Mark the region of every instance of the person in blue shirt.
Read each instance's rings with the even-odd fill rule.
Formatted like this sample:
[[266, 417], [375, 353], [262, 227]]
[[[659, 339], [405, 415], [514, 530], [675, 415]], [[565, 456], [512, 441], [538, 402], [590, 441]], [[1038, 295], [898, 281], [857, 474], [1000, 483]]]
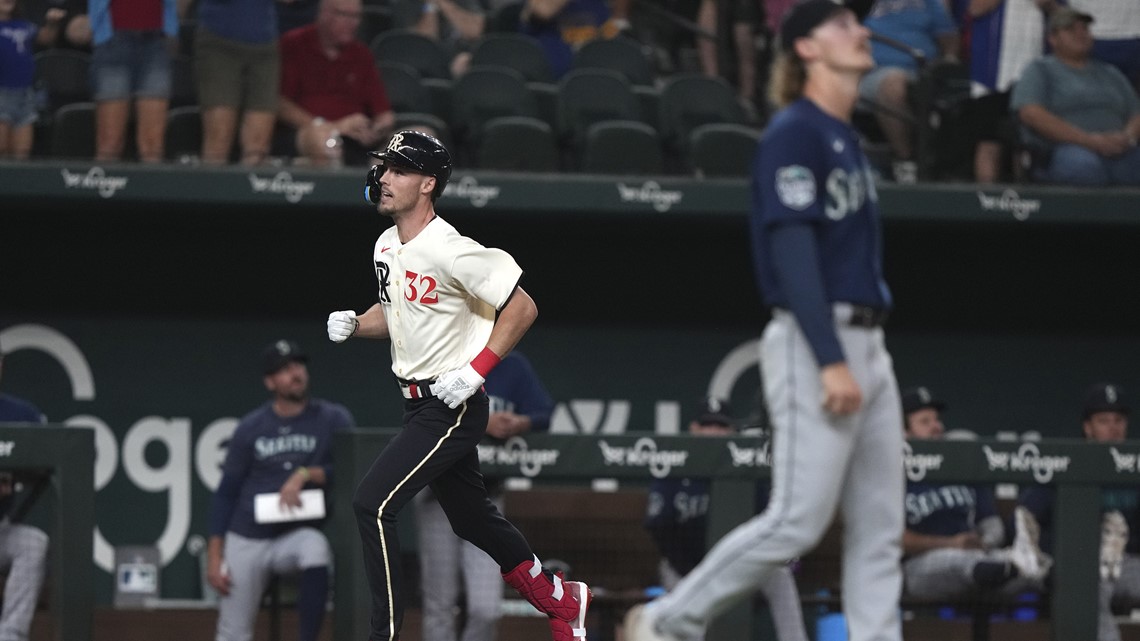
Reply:
[[632, 608], [625, 621], [629, 641], [687, 641], [701, 637], [710, 618], [747, 596], [775, 571], [815, 547], [839, 512], [844, 520], [842, 583], [843, 607], [851, 641], [900, 641], [902, 634], [898, 605], [902, 582], [900, 562], [903, 525], [903, 431], [899, 393], [882, 326], [893, 303], [882, 269], [882, 239], [877, 194], [869, 165], [851, 121], [861, 77], [873, 67], [869, 33], [852, 10], [829, 0], [806, 0], [791, 7], [782, 21], [770, 88], [773, 101], [782, 107], [769, 123], [753, 161], [751, 225], [753, 263], [764, 303], [773, 311], [760, 341], [760, 365], [772, 427], [772, 496], [767, 510], [728, 533], [670, 593], [646, 605]]
[[[494, 641], [501, 612], [503, 582], [500, 568], [491, 557], [474, 545], [455, 535], [445, 513], [428, 487], [415, 498], [417, 529], [423, 598], [423, 641]], [[485, 441], [500, 442], [525, 433], [548, 431], [554, 402], [527, 358], [517, 350], [509, 353], [488, 375], [484, 384], [489, 400], [489, 417]], [[503, 511], [503, 485], [501, 479], [485, 478], [484, 483], [493, 502]], [[465, 615], [461, 630], [456, 614], [462, 605]], [[460, 599], [461, 586], [465, 601]]]
[[[965, 596], [983, 590], [995, 590], [1010, 597], [1025, 591], [1040, 591], [1044, 589], [1043, 580], [1052, 564], [1052, 560], [1042, 553], [1035, 538], [1037, 530], [1028, 526], [1024, 512], [1015, 516], [1016, 532], [1013, 547], [1004, 548], [1005, 528], [997, 511], [993, 488], [989, 486], [958, 484], [943, 484], [909, 480], [906, 489], [906, 529], [903, 536], [904, 563], [904, 593], [914, 599], [943, 600]], [[941, 414], [947, 406], [925, 387], [914, 387], [903, 392], [902, 397], [906, 434], [909, 439], [942, 439], [944, 432]]]
[[17, 0], [0, 0], [0, 158], [27, 159], [33, 146], [34, 131], [33, 126], [38, 118], [38, 108], [34, 83], [34, 46], [46, 47], [55, 42], [66, 11], [55, 7], [48, 9], [45, 14], [43, 28], [21, 17]]
[[[660, 572], [663, 588], [671, 589], [700, 562], [706, 552], [706, 535], [710, 502], [710, 480], [705, 478], [681, 478], [669, 477], [651, 480], [648, 492], [647, 511], [644, 524], [661, 554]], [[759, 587], [768, 603], [778, 641], [804, 641], [808, 639], [796, 582], [789, 565], [785, 565], [773, 572]], [[736, 433], [735, 423], [727, 402], [717, 398], [707, 398], [700, 412], [688, 425], [689, 434], [703, 436], [728, 436]], [[771, 485], [766, 479], [757, 482], [755, 512], [761, 513], [769, 502]]]
[[[1121, 635], [1112, 611], [1112, 602], [1118, 599], [1132, 604], [1140, 599], [1140, 488], [1131, 485], [1104, 487], [1101, 494], [1102, 536], [1100, 554], [1100, 578], [1097, 641], [1120, 641]], [[1122, 444], [1127, 440], [1130, 405], [1122, 387], [1113, 383], [1096, 383], [1085, 391], [1081, 417], [1081, 427], [1084, 438], [1092, 442]], [[1022, 489], [1018, 503], [1031, 514], [1040, 526], [1042, 548], [1052, 550], [1055, 522], [1058, 516], [1054, 511], [1055, 491], [1052, 486], [1034, 485]]]
[[298, 640], [316, 641], [324, 618], [328, 596], [331, 551], [319, 519], [279, 521], [262, 517], [255, 511], [255, 496], [276, 493], [283, 512], [302, 507], [301, 492], [307, 488], [327, 488], [332, 480], [332, 433], [355, 426], [353, 417], [343, 405], [309, 397], [308, 358], [293, 341], [279, 340], [267, 347], [263, 355], [264, 384], [274, 397], [242, 418], [231, 438], [222, 471], [223, 475], [210, 507], [207, 579], [220, 596], [216, 641], [251, 641], [260, 601], [272, 574], [299, 573], [298, 616]]
[[[942, 0], [876, 0], [864, 24], [873, 33], [898, 41], [914, 49], [922, 51], [928, 63], [941, 62], [956, 63], [959, 46], [959, 33]], [[906, 52], [879, 42], [874, 42], [872, 50], [876, 68], [863, 77], [859, 85], [860, 98], [902, 114], [912, 113], [908, 100], [908, 85], [916, 79], [917, 64], [914, 58]], [[875, 110], [876, 119], [891, 148], [895, 162], [893, 166], [895, 181], [904, 183], [914, 182], [916, 170], [914, 152], [913, 128], [907, 120], [882, 110]]]

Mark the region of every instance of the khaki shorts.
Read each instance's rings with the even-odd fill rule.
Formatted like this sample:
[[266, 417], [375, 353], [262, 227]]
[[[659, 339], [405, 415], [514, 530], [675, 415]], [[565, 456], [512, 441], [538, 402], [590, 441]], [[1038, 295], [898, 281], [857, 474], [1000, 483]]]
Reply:
[[199, 26], [195, 35], [195, 73], [200, 107], [204, 109], [212, 107], [225, 106], [254, 111], [276, 112], [279, 98], [280, 70], [280, 61], [277, 42], [265, 44], [249, 44], [223, 38]]

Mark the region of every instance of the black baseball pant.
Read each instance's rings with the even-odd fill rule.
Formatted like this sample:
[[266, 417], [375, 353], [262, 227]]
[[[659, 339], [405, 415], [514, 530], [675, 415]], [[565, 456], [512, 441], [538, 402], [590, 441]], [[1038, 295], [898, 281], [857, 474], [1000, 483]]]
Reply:
[[457, 535], [485, 551], [506, 571], [532, 559], [533, 554], [525, 538], [501, 513], [489, 499], [479, 467], [477, 445], [488, 427], [488, 397], [481, 390], [454, 410], [434, 397], [406, 401], [402, 431], [388, 443], [356, 488], [353, 505], [363, 545], [365, 566], [372, 597], [370, 641], [395, 641], [401, 628], [404, 606], [400, 548], [397, 531], [397, 519], [400, 511], [424, 486], [430, 486]]

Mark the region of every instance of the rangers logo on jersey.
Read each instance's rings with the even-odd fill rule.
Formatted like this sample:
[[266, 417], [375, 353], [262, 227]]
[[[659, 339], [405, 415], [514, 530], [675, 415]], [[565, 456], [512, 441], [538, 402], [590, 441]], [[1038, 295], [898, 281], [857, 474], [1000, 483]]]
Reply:
[[799, 165], [794, 165], [779, 168], [775, 176], [777, 196], [782, 204], [793, 210], [802, 211], [814, 203], [816, 196], [816, 184], [812, 172], [806, 167]]
[[391, 304], [391, 300], [388, 292], [390, 268], [386, 262], [380, 261], [374, 261], [376, 270], [377, 277], [379, 282], [379, 302]]

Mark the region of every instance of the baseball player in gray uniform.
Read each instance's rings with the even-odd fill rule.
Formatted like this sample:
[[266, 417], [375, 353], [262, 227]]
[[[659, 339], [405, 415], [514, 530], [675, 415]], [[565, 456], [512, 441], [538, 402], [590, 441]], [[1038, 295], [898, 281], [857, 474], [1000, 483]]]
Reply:
[[554, 641], [572, 641], [585, 637], [585, 616], [591, 594], [584, 582], [566, 581], [544, 569], [525, 539], [490, 501], [479, 467], [477, 446], [488, 426], [489, 402], [483, 387], [487, 374], [514, 348], [538, 315], [535, 303], [518, 284], [523, 272], [510, 255], [460, 235], [455, 228], [436, 214], [434, 205], [450, 178], [451, 154], [437, 139], [417, 131], [396, 132], [384, 151], [371, 154], [382, 162], [367, 174], [365, 197], [396, 224], [380, 234], [372, 254], [379, 284], [378, 302], [360, 316], [349, 310], [330, 313], [327, 324], [330, 341], [341, 342], [353, 336], [390, 340], [392, 369], [405, 400], [404, 428], [384, 448], [356, 489], [353, 506], [363, 544], [365, 565], [372, 596], [370, 641], [395, 641], [399, 637], [404, 607], [397, 522], [400, 511], [423, 488], [429, 485], [456, 534], [483, 550], [499, 565], [505, 581], [548, 617]]
[[875, 186], [856, 131], [849, 125], [861, 75], [873, 67], [868, 32], [852, 10], [829, 0], [807, 0], [790, 8], [781, 25], [779, 48], [772, 73], [774, 98], [785, 107], [773, 117], [759, 146], [753, 168], [752, 236], [754, 264], [762, 295], [773, 312], [761, 340], [761, 369], [774, 433], [771, 499], [767, 510], [728, 533], [672, 592], [653, 603], [631, 609], [626, 622], [629, 641], [687, 641], [698, 638], [710, 619], [750, 593], [779, 567], [816, 546], [839, 510], [844, 524], [842, 571], [843, 608], [851, 641], [900, 641], [901, 631], [898, 603], [901, 586], [900, 558], [903, 527], [903, 434], [899, 394], [881, 326], [891, 305], [891, 295], [882, 277], [880, 224]]

